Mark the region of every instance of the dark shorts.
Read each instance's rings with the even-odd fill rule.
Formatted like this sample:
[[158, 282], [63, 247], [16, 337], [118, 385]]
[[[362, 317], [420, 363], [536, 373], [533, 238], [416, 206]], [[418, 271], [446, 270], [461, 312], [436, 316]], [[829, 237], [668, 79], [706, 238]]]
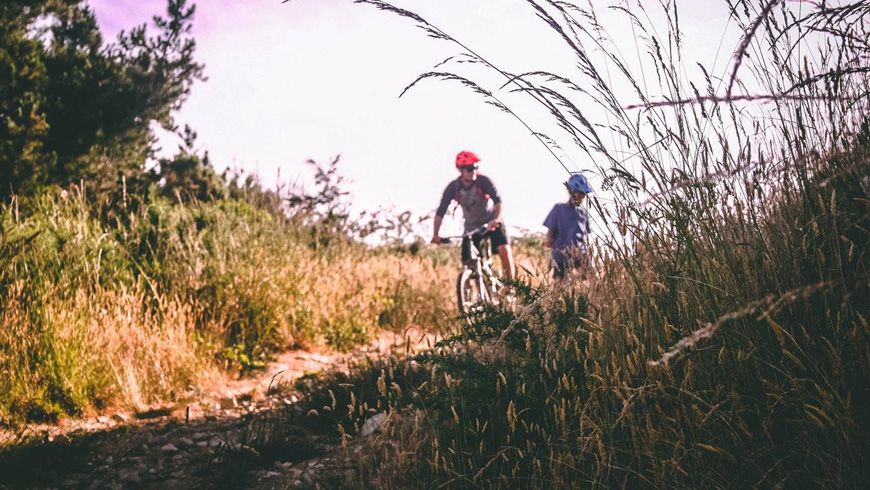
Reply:
[[489, 236], [491, 252], [494, 255], [498, 253], [498, 248], [503, 245], [509, 245], [509, 238], [506, 233], [504, 226], [501, 222], [496, 229], [487, 233], [474, 235], [471, 239], [467, 238], [463, 238], [461, 249], [463, 263], [471, 260], [471, 243], [473, 242], [475, 247], [479, 250], [481, 241], [485, 234]]

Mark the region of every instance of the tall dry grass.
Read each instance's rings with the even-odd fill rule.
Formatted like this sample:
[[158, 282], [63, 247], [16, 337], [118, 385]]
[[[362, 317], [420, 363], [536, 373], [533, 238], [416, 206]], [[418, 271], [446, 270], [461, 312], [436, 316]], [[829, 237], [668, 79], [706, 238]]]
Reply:
[[[870, 236], [870, 125], [868, 115], [868, 3], [728, 2], [732, 22], [744, 32], [728, 72], [717, 78], [701, 65], [694, 80], [682, 58], [683, 37], [675, 4], [620, 4], [615, 7], [638, 32], [638, 59], [648, 60], [646, 67], [630, 63], [610, 40], [592, 4], [528, 0], [530, 15], [542, 20], [573, 55], [580, 72], [567, 75], [498, 67], [421, 16], [380, 1], [360, 1], [412, 20], [434, 38], [453, 42], [461, 51], [459, 68], [474, 63], [502, 77], [503, 93], [454, 72], [432, 72], [420, 76], [461, 82], [495, 105], [528, 123], [510, 104], [511, 96], [532, 97], [578, 147], [588, 150], [605, 185], [618, 198], [613, 203], [592, 199], [592, 210], [602, 235], [596, 279], [552, 288], [518, 287], [526, 305], [517, 313], [492, 310], [431, 354], [409, 362], [393, 362], [331, 388], [349, 411], [338, 420], [356, 474], [334, 483], [347, 486], [469, 488], [678, 487], [862, 487], [867, 483], [870, 454], [870, 269], [866, 260]], [[375, 438], [359, 444], [358, 431], [372, 414], [359, 406], [385, 411], [388, 422]], [[593, 104], [607, 114], [604, 122], [586, 119]], [[654, 24], [647, 10], [655, 8], [665, 24]], [[635, 156], [628, 162], [615, 157], [617, 148]], [[613, 149], [607, 129], [624, 145]]]
[[417, 254], [382, 254], [335, 230], [313, 232], [317, 216], [276, 214], [235, 199], [210, 202], [172, 202], [158, 197], [143, 201], [138, 206], [107, 211], [79, 188], [47, 194], [0, 207], [0, 369], [0, 419], [5, 424], [26, 420], [47, 420], [113, 404], [136, 409], [181, 398], [217, 369], [246, 370], [261, 367], [275, 350], [300, 346], [348, 349], [362, 342], [380, 328], [402, 329], [421, 324], [446, 327], [453, 307], [449, 291], [441, 287], [453, 271]]

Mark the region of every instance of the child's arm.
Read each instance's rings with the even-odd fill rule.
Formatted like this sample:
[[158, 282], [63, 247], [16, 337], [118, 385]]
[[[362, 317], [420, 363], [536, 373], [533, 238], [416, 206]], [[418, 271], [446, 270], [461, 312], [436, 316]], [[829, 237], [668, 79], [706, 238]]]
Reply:
[[555, 216], [556, 208], [555, 206], [548, 214], [546, 218], [542, 224], [548, 229], [546, 237], [546, 243], [548, 248], [552, 249], [557, 236], [556, 227], [556, 220]]

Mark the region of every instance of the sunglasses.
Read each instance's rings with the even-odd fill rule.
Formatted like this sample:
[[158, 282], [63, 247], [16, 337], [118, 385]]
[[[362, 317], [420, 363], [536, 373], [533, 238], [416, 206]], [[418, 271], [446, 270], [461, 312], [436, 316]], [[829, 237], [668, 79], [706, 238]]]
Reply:
[[478, 166], [474, 165], [466, 165], [468, 166], [464, 166], [460, 167], [460, 170], [463, 171], [468, 172], [472, 172], [478, 170]]

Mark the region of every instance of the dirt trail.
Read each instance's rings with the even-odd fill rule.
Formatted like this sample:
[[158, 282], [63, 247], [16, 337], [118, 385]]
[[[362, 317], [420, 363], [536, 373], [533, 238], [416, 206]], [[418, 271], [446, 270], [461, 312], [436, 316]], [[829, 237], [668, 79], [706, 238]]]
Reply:
[[[116, 413], [75, 420], [66, 420], [56, 425], [32, 425], [23, 433], [0, 432], [0, 443], [8, 443], [24, 436], [39, 438], [42, 442], [0, 456], [0, 490], [19, 488], [139, 488], [184, 489], [210, 487], [316, 488], [318, 469], [323, 467], [331, 449], [326, 442], [311, 435], [302, 435], [295, 444], [275, 448], [275, 453], [265, 458], [242, 442], [251, 437], [252, 421], [258, 418], [279, 417], [299, 402], [291, 387], [294, 381], [305, 374], [345, 369], [349, 361], [422, 350], [434, 341], [433, 337], [413, 329], [405, 334], [382, 332], [369, 344], [346, 354], [324, 352], [290, 351], [282, 353], [262, 371], [250, 377], [213, 383], [186, 403], [154, 409], [136, 414]], [[244, 461], [246, 455], [268, 462], [239, 467], [239, 471], [214, 471], [223, 461], [234, 462]]]

